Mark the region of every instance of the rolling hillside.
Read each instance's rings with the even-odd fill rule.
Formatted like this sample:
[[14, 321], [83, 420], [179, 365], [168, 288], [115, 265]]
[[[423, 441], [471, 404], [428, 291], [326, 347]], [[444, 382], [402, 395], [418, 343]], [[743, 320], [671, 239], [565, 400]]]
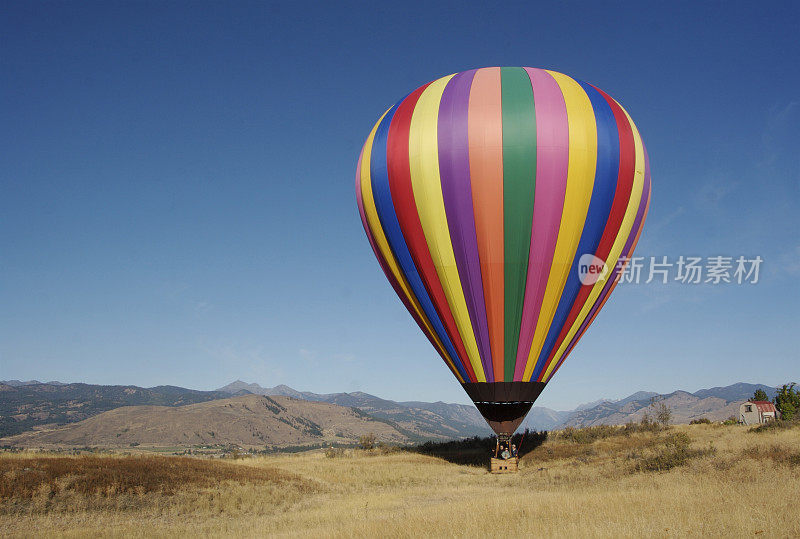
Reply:
[[357, 442], [361, 435], [373, 433], [377, 440], [396, 444], [403, 444], [415, 441], [414, 437], [390, 424], [370, 417], [358, 410], [327, 403], [313, 402], [278, 396], [272, 397], [251, 394], [243, 396], [175, 407], [157, 406], [133, 406], [116, 408], [79, 422], [51, 429], [28, 432], [0, 439], [0, 444], [21, 447], [81, 447], [86, 446], [113, 447], [148, 446], [158, 447], [229, 444], [260, 448], [318, 444], [322, 442], [348, 444]]
[[48, 382], [42, 383], [35, 381], [22, 382], [13, 380], [0, 382], [0, 437], [12, 435], [36, 428], [76, 422], [122, 406], [148, 405], [163, 406], [179, 406], [231, 397], [230, 393], [192, 390], [174, 386], [159, 386], [151, 388], [145, 388], [129, 385], [116, 385], [112, 386], [75, 383]]
[[642, 392], [618, 401], [607, 401], [588, 409], [574, 411], [565, 422], [565, 426], [590, 426], [602, 424], [622, 424], [632, 421], [640, 421], [650, 405], [653, 398], [663, 403], [672, 410], [672, 422], [678, 424], [705, 417], [713, 421], [720, 421], [732, 416], [738, 416], [739, 404], [751, 397], [758, 388], [764, 390], [770, 398], [774, 397], [776, 389], [760, 384], [737, 383], [730, 386], [704, 389], [691, 393], [684, 391], [678, 391], [663, 395]]

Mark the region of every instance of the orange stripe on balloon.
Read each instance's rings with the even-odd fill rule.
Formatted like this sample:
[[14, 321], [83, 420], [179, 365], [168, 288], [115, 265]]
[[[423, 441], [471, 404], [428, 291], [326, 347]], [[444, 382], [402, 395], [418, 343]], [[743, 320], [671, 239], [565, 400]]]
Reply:
[[469, 159], [476, 234], [483, 285], [489, 336], [495, 381], [504, 381], [504, 243], [502, 121], [501, 72], [499, 67], [477, 69], [472, 83], [469, 100], [468, 117]]

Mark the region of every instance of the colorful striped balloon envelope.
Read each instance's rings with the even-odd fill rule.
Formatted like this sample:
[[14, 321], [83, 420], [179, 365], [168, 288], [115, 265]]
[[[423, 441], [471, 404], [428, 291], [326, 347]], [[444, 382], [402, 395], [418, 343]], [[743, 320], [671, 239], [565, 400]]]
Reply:
[[418, 88], [386, 111], [371, 131], [359, 157], [356, 181], [357, 202], [366, 234], [385, 275], [415, 321], [497, 434], [513, 434], [543, 389], [570, 354], [612, 292], [627, 258], [631, 257], [645, 221], [651, 192], [648, 156], [638, 130], [624, 108], [602, 90], [557, 72], [525, 67], [489, 67], [449, 75]]

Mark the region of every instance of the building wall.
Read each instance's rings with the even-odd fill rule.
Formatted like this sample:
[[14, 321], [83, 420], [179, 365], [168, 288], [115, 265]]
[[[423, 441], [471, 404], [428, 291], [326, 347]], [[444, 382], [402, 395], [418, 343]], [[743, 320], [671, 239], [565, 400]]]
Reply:
[[[740, 421], [747, 425], [753, 425], [761, 423], [761, 418], [756, 405], [752, 403], [744, 403], [740, 405], [739, 416]], [[748, 405], [751, 411], [747, 411]]]

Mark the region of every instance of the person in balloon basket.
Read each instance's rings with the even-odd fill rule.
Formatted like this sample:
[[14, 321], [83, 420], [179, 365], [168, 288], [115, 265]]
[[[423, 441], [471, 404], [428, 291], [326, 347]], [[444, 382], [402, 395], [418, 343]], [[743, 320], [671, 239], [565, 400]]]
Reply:
[[500, 455], [503, 460], [507, 460], [511, 458], [511, 454], [507, 446], [503, 445], [502, 448]]
[[496, 447], [491, 453], [493, 458], [502, 458], [502, 452], [504, 449], [504, 444], [497, 443]]
[[515, 444], [511, 444], [511, 448], [510, 453], [511, 458], [517, 458], [518, 456], [518, 450]]

